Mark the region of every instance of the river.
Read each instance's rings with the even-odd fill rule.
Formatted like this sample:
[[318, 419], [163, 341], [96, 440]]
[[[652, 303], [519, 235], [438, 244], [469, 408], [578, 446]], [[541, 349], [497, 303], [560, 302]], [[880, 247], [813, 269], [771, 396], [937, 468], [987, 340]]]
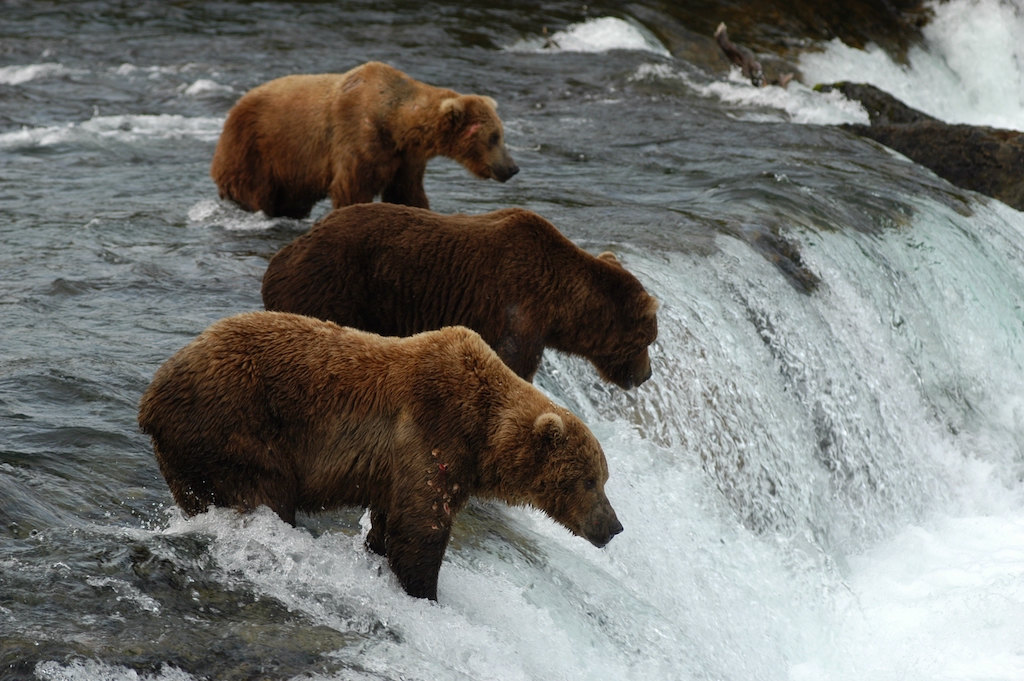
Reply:
[[[671, 53], [627, 13], [569, 2], [486, 4], [465, 2], [143, 2], [5, 2], [0, 38], [0, 679], [51, 681], [346, 680], [1021, 681], [1024, 672], [1024, 215], [992, 199], [954, 187], [907, 159], [833, 125], [868, 120], [860, 105], [809, 86], [846, 78], [877, 83], [924, 111], [951, 120], [1024, 129], [1024, 10], [999, 0], [956, 0], [943, 6], [904, 66], [875, 51], [828, 44], [800, 61], [806, 83], [756, 89], [735, 73], [715, 76]], [[459, 518], [440, 575], [438, 603], [410, 599], [381, 560], [362, 548], [368, 521], [358, 509], [304, 517], [292, 528], [269, 513], [214, 511], [187, 520], [177, 511], [136, 419], [138, 400], [159, 364], [214, 320], [261, 306], [260, 281], [269, 258], [329, 209], [324, 201], [308, 220], [266, 219], [220, 201], [207, 171], [227, 110], [246, 89], [286, 73], [341, 71], [371, 59], [386, 61], [423, 81], [495, 97], [520, 173], [506, 184], [479, 181], [447, 158], [430, 162], [426, 182], [434, 211], [475, 213], [516, 205], [539, 212], [592, 254], [611, 249], [661, 302], [651, 381], [628, 393], [602, 383], [585, 361], [548, 352], [535, 384], [580, 415], [603, 443], [611, 473], [606, 490], [626, 530], [600, 551], [533, 510], [475, 501]]]

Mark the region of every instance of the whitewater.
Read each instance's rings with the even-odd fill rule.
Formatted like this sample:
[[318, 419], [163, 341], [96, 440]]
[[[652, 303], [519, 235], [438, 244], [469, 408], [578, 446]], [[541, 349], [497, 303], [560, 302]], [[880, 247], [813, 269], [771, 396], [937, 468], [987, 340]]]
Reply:
[[1024, 130], [1024, 10], [1024, 6], [1013, 0], [960, 0], [928, 3], [935, 16], [923, 29], [925, 44], [910, 47], [905, 63], [897, 63], [874, 44], [863, 50], [852, 49], [835, 39], [821, 51], [804, 54], [798, 64], [805, 77], [815, 82], [862, 81], [867, 80], [911, 106], [949, 123], [963, 123]]
[[[90, 609], [25, 616], [18, 603], [0, 596], [0, 647], [34, 637], [47, 652], [65, 638], [72, 647], [34, 662], [31, 678], [48, 681], [198, 681], [216, 673], [184, 667], [206, 647], [228, 658], [247, 645], [232, 678], [344, 679], [563, 680], [1021, 681], [1024, 668], [1024, 216], [988, 197], [959, 192], [898, 156], [823, 151], [827, 125], [868, 120], [859, 104], [811, 86], [846, 79], [869, 82], [944, 120], [1024, 129], [1024, 9], [1001, 0], [937, 2], [924, 41], [899, 65], [873, 46], [858, 51], [834, 41], [800, 58], [804, 83], [754, 89], [737, 74], [715, 80], [678, 61], [639, 23], [609, 16], [583, 17], [559, 30], [503, 39], [497, 56], [530, 72], [577, 71], [542, 102], [502, 104], [510, 145], [524, 173], [507, 187], [483, 186], [447, 164], [427, 172], [436, 210], [478, 212], [516, 201], [546, 215], [592, 253], [611, 248], [661, 302], [651, 381], [629, 393], [602, 384], [585, 361], [548, 352], [536, 385], [580, 416], [603, 444], [612, 474], [605, 490], [626, 530], [599, 551], [536, 511], [477, 501], [459, 518], [440, 575], [437, 604], [406, 597], [383, 561], [363, 549], [369, 518], [356, 510], [309, 516], [290, 528], [266, 510], [245, 516], [218, 509], [188, 520], [175, 509], [133, 421], [135, 401], [158, 364], [208, 323], [234, 309], [259, 306], [258, 283], [268, 255], [307, 226], [248, 214], [219, 200], [204, 174], [229, 103], [244, 91], [243, 69], [226, 58], [194, 57], [172, 66], [114, 63], [93, 69], [56, 54], [0, 68], [0, 87], [32, 95], [79, 81], [158, 92], [149, 107], [119, 110], [117, 93], [95, 109], [0, 128], [0, 151], [31, 181], [48, 165], [74, 169], [98, 157], [115, 160], [117, 191], [149, 172], [159, 177], [134, 204], [107, 210], [108, 195], [85, 196], [101, 208], [88, 218], [54, 192], [23, 200], [8, 190], [11, 217], [2, 304], [9, 323], [2, 402], [6, 439], [0, 461], [0, 513], [34, 531], [9, 530], [10, 548], [0, 555], [1, 586], [39, 593], [67, 591]], [[669, 154], [642, 135], [605, 157], [597, 149], [635, 111], [619, 107], [632, 96], [648, 98], [661, 138], [688, 109], [718, 113]], [[778, 262], [749, 246], [767, 222], [800, 247], [801, 263], [822, 282], [811, 293], [783, 281]], [[48, 455], [52, 413], [64, 410], [75, 436], [34, 471], [31, 457]], [[91, 479], [115, 468], [89, 491], [109, 505], [94, 512], [57, 478]], [[261, 671], [305, 645], [325, 652], [322, 662]], [[724, 227], [710, 236], [674, 233], [679, 216]], [[24, 260], [67, 242], [77, 254], [68, 262]], [[70, 353], [58, 368], [31, 369], [49, 353]], [[614, 58], [615, 87], [593, 86]], [[545, 137], [530, 112], [543, 110], [553, 128]], [[716, 126], [730, 125], [732, 148], [723, 148]], [[39, 511], [32, 526], [10, 500]], [[141, 321], [117, 322], [110, 309], [137, 314]], [[77, 406], [67, 407], [54, 386], [75, 393]], [[332, 51], [339, 18], [321, 38]], [[762, 152], [761, 137], [791, 143]], [[145, 631], [155, 649], [132, 639], [132, 630]], [[43, 231], [69, 212], [71, 227]], [[195, 177], [168, 188], [182, 167]], [[74, 560], [59, 553], [63, 543], [80, 549]], [[115, 391], [112, 414], [100, 393]], [[405, 69], [423, 57], [411, 47]], [[544, 78], [519, 83], [527, 92]]]

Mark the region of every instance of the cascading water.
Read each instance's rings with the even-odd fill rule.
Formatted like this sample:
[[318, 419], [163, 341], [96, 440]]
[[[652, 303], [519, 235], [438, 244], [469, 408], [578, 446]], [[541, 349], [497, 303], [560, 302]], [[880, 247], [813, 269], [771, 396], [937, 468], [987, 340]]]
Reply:
[[[636, 23], [611, 16], [586, 16], [550, 33], [521, 18], [528, 8], [438, 12], [419, 5], [307, 6], [300, 41], [293, 6], [184, 4], [144, 22], [142, 10], [65, 9], [51, 17], [12, 7], [14, 64], [0, 66], [0, 84], [13, 114], [0, 114], [0, 153], [4, 154], [0, 262], [0, 521], [0, 679], [194, 681], [198, 679], [615, 679], [843, 681], [1020, 680], [1024, 670], [1024, 218], [996, 201], [958, 190], [894, 154], [827, 125], [867, 119], [857, 104], [807, 86], [852, 77], [882, 85], [896, 72], [917, 90], [892, 91], [935, 116], [939, 101], [967, 112], [986, 72], [998, 82], [1021, 82], [1021, 10], [996, 0], [959, 0], [939, 5], [925, 44], [905, 68], [835, 44], [801, 62], [809, 82], [758, 90], [737, 77], [717, 81], [673, 57]], [[138, 398], [158, 365], [212, 320], [259, 306], [259, 281], [269, 257], [309, 223], [267, 219], [218, 202], [206, 172], [225, 110], [252, 84], [287, 71], [338, 70], [338, 45], [351, 51], [344, 61], [385, 58], [418, 76], [496, 95], [521, 174], [504, 186], [479, 182], [443, 162], [428, 168], [428, 193], [436, 210], [474, 212], [515, 204], [539, 211], [592, 253], [611, 248], [661, 302], [652, 380], [630, 393], [603, 384], [585, 361], [548, 353], [536, 383], [587, 421], [604, 446], [612, 473], [606, 490], [626, 530], [599, 551], [535, 511], [478, 500], [460, 516], [440, 576], [438, 604], [408, 598], [380, 559], [363, 550], [367, 520], [358, 509], [305, 517], [292, 529], [267, 511], [242, 516], [221, 509], [187, 520], [176, 511], [134, 417]], [[960, 101], [925, 77], [942, 62], [959, 74]], [[979, 56], [953, 37], [965, 27], [994, 50]], [[1007, 102], [988, 123], [1021, 121], [1014, 99]], [[465, 41], [442, 50], [438, 33]], [[578, 10], [558, 5], [549, 22]], [[388, 35], [388, 52], [366, 36]]]
[[928, 2], [934, 16], [923, 29], [924, 44], [909, 49], [906, 64], [898, 64], [875, 45], [858, 51], [834, 40], [821, 52], [807, 53], [800, 58], [800, 68], [811, 82], [862, 81], [868, 80], [911, 106], [950, 123], [967, 123], [1020, 130], [1024, 127], [1024, 43], [1020, 38], [1024, 30], [1024, 6], [1012, 0], [961, 0], [952, 2]]

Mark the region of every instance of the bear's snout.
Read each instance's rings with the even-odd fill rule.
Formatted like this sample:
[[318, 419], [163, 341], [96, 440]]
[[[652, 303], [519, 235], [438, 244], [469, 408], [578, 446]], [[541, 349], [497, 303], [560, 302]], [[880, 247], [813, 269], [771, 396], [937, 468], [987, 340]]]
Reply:
[[630, 370], [630, 381], [633, 387], [637, 387], [649, 379], [652, 374], [652, 368], [649, 354], [646, 349], [637, 357]]
[[505, 182], [519, 172], [518, 166], [509, 158], [507, 162], [495, 165], [491, 169], [493, 175], [495, 179], [501, 182]]
[[645, 350], [631, 361], [618, 363], [602, 361], [602, 359], [595, 359], [594, 363], [603, 377], [623, 389], [627, 390], [637, 387], [649, 379], [652, 374], [652, 368], [648, 352]]
[[610, 542], [613, 537], [622, 532], [623, 528], [610, 504], [608, 504], [593, 513], [587, 525], [584, 537], [598, 548], [602, 548]]
[[645, 360], [635, 373], [632, 379], [633, 387], [639, 386], [650, 378], [652, 374], [652, 369], [649, 357], [644, 357]]

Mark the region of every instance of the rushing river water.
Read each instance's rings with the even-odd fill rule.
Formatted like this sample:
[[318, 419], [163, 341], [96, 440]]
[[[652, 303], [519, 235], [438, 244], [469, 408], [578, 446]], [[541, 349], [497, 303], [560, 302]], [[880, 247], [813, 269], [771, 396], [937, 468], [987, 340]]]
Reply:
[[[671, 55], [646, 30], [620, 13], [563, 2], [492, 7], [467, 2], [203, 3], [7, 2], [0, 24], [0, 679], [151, 681], [245, 679], [576, 680], [1021, 681], [1024, 665], [1024, 215], [986, 197], [958, 189], [894, 153], [830, 125], [868, 120], [860, 106], [801, 84], [755, 89], [737, 75], [717, 78]], [[138, 400], [159, 364], [215, 319], [260, 307], [260, 281], [268, 259], [328, 209], [324, 202], [307, 221], [269, 220], [218, 201], [207, 170], [226, 112], [243, 91], [291, 72], [342, 71], [372, 58], [388, 62], [423, 81], [496, 97], [520, 174], [504, 185], [476, 180], [454, 162], [439, 158], [428, 167], [427, 191], [435, 211], [474, 213], [517, 204], [538, 211], [591, 253], [612, 249], [662, 302], [652, 380], [630, 393], [602, 384], [585, 361], [548, 353], [536, 383], [588, 422], [610, 458], [608, 493], [626, 530], [600, 551], [533, 510], [476, 502], [460, 516], [441, 572], [437, 604], [408, 598], [382, 562], [362, 549], [367, 522], [357, 510], [302, 517], [295, 529], [262, 512], [245, 517], [220, 510], [187, 520], [178, 513], [135, 419]], [[816, 80], [871, 79], [936, 115], [1024, 129], [1020, 99], [946, 98], [949, 82], [970, 90], [980, 76], [1022, 84], [1023, 11], [1007, 1], [960, 0], [945, 6], [908, 67], [836, 44], [801, 64]], [[971, 34], [1017, 59], [988, 59], [951, 37]]]

